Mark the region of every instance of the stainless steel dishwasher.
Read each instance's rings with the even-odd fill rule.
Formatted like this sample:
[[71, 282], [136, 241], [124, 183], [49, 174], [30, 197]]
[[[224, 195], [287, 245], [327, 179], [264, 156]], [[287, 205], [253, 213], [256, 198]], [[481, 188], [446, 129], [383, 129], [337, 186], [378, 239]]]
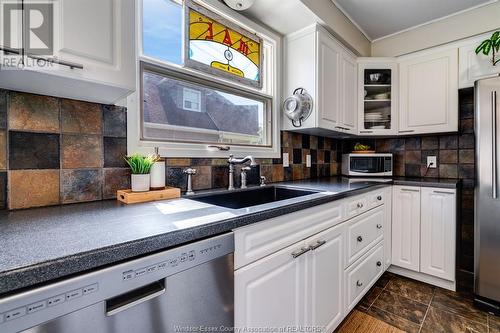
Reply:
[[4, 298], [0, 299], [0, 332], [59, 333], [147, 333], [196, 332], [203, 331], [220, 332], [232, 330], [234, 322], [233, 314], [234, 296], [233, 264], [234, 238], [232, 232], [116, 265]]

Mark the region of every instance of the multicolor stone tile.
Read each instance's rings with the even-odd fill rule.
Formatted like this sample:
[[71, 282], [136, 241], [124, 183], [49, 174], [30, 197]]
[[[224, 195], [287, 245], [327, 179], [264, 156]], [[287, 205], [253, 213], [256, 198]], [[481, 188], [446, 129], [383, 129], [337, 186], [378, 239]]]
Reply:
[[405, 297], [424, 304], [429, 304], [433, 296], [434, 292], [434, 287], [427, 284], [406, 278], [399, 276], [394, 276], [389, 282], [385, 288], [387, 290], [398, 294]]
[[102, 173], [101, 169], [87, 169], [83, 170], [62, 170], [61, 179], [61, 196], [62, 203], [70, 203], [101, 200], [102, 198]]
[[59, 116], [59, 99], [52, 97], [14, 92], [10, 92], [10, 103], [8, 120], [9, 124], [9, 129], [14, 130], [39, 131], [42, 132], [59, 133], [60, 129]]
[[211, 189], [212, 185], [212, 168], [209, 166], [198, 166], [194, 168], [198, 171], [197, 172], [196, 175], [192, 176], [192, 182], [193, 190], [210, 189]]
[[55, 205], [60, 203], [60, 170], [10, 170], [8, 178], [8, 197], [9, 209], [20, 209], [44, 206]]
[[26, 132], [17, 132], [11, 131], [9, 134], [9, 167], [11, 170], [32, 169], [56, 169], [60, 168], [60, 152], [59, 135], [57, 134], [38, 133]]
[[212, 168], [212, 184], [213, 188], [228, 188], [229, 171], [227, 166], [215, 166], [213, 167]]
[[446, 311], [441, 310], [432, 306], [431, 306], [427, 314], [426, 319], [423, 324], [421, 331], [423, 333], [434, 333], [438, 332], [455, 333], [462, 333], [466, 332], [471, 333], [487, 333], [488, 329], [487, 325], [466, 319], [465, 317]]
[[121, 107], [112, 105], [104, 105], [102, 107], [104, 122], [104, 136], [111, 137], [115, 137], [126, 138], [127, 134], [127, 115], [126, 108]]
[[391, 313], [378, 308], [374, 306], [371, 306], [368, 311], [366, 311], [367, 314], [382, 321], [403, 331], [409, 333], [419, 333], [420, 325], [408, 320]]
[[103, 168], [103, 186], [102, 193], [103, 199], [112, 199], [116, 198], [116, 194], [117, 190], [124, 189], [129, 189], [131, 186], [131, 173], [129, 168]]
[[128, 167], [124, 158], [127, 154], [127, 138], [120, 138], [104, 137], [103, 141], [104, 143], [104, 167], [108, 168], [113, 167]]
[[0, 209], [5, 209], [7, 206], [7, 172], [5, 171], [1, 171], [0, 174]]
[[439, 161], [438, 159], [439, 164], [457, 164], [458, 162], [458, 151], [455, 149], [451, 150], [440, 150], [439, 153]]
[[473, 303], [473, 296], [470, 294], [462, 293], [458, 293], [438, 288], [437, 287], [434, 297], [432, 301], [431, 306], [435, 308], [458, 314], [470, 320], [478, 322], [486, 325], [487, 323], [488, 314], [480, 310], [476, 309]]
[[7, 168], [7, 144], [6, 131], [2, 130], [0, 130], [0, 170], [6, 170]]
[[6, 129], [7, 127], [7, 110], [8, 104], [7, 106], [8, 100], [8, 94], [9, 94], [6, 90], [0, 89], [0, 129]]
[[63, 133], [74, 133], [97, 134], [102, 134], [102, 113], [101, 106], [98, 104], [73, 100], [63, 99], [61, 102], [61, 127]]
[[374, 302], [373, 306], [396, 315], [403, 318], [411, 321], [418, 324], [421, 324], [424, 318], [428, 305], [429, 304], [424, 304], [405, 297], [393, 292], [387, 291], [383, 291]]
[[62, 137], [62, 167], [65, 169], [88, 168], [98, 168], [103, 166], [103, 157], [102, 136], [90, 135], [76, 135], [64, 134]]
[[187, 175], [183, 173], [184, 168], [180, 167], [166, 167], [166, 185], [169, 186], [181, 188], [182, 191], [186, 191], [187, 187]]

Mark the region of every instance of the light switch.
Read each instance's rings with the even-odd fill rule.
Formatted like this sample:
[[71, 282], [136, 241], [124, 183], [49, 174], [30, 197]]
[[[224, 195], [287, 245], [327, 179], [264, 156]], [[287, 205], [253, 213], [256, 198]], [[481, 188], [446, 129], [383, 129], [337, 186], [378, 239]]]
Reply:
[[427, 167], [430, 168], [437, 168], [437, 160], [436, 156], [427, 156]]
[[309, 155], [306, 155], [306, 167], [309, 167], [310, 169], [311, 165], [311, 155], [307, 154]]
[[289, 153], [283, 153], [283, 167], [289, 167]]

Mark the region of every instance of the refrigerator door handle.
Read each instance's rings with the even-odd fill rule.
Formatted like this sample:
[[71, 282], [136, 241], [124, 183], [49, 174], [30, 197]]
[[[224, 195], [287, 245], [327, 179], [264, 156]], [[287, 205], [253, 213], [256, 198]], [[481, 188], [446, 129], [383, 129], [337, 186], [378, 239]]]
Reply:
[[492, 195], [493, 199], [497, 199], [498, 182], [497, 163], [497, 91], [492, 91], [491, 95], [492, 109]]

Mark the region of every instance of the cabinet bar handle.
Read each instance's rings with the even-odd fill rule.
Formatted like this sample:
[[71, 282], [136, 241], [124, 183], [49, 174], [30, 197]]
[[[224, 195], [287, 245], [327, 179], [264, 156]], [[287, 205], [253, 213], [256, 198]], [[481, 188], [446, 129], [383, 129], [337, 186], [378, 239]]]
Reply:
[[294, 252], [291, 254], [294, 259], [299, 257], [304, 254], [310, 251], [312, 249], [309, 247], [304, 247], [302, 248], [298, 251]]
[[497, 199], [498, 177], [497, 168], [497, 92], [493, 90], [491, 94], [492, 110], [492, 195], [493, 199]]
[[29, 57], [38, 61], [50, 63], [54, 63], [65, 66], [69, 67], [71, 69], [79, 69], [83, 70], [83, 65], [81, 64], [71, 62], [62, 60], [55, 58], [47, 58], [41, 57], [34, 55], [26, 55]]
[[437, 194], [454, 194], [454, 192], [440, 191], [434, 190], [433, 192]]
[[326, 241], [322, 240], [323, 241], [319, 240], [316, 243], [316, 244], [309, 246], [309, 248], [311, 251], [315, 250], [320, 247], [324, 245], [325, 243], [326, 245]]
[[19, 50], [4, 46], [1, 46], [0, 44], [0, 51], [2, 51], [6, 53], [14, 54], [18, 54], [18, 55], [22, 53]]
[[414, 132], [414, 130], [399, 130], [399, 133], [409, 133]]
[[373, 133], [373, 131], [360, 131], [360, 133]]
[[419, 192], [421, 191], [417, 189], [413, 189], [401, 188], [401, 191], [414, 192]]

